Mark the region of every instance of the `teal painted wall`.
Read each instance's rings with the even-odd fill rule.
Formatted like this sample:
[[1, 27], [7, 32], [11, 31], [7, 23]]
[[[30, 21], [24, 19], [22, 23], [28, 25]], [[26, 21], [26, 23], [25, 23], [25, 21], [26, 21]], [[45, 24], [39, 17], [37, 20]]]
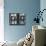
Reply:
[[[17, 41], [21, 38], [25, 36], [28, 32], [32, 30], [32, 24], [34, 17], [38, 16], [34, 13], [40, 10], [37, 9], [40, 9], [40, 0], [4, 0], [4, 34], [5, 38], [4, 36], [5, 40], [10, 41]], [[26, 17], [26, 25], [23, 25], [19, 26], [21, 25], [10, 26], [9, 23], [9, 13], [11, 13], [12, 12], [16, 13], [17, 12], [24, 13]]]

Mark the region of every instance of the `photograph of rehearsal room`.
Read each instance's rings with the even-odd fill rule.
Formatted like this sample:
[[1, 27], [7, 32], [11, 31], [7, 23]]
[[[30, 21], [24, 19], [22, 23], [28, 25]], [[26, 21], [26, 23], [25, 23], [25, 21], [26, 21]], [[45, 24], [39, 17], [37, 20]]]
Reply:
[[0, 0], [0, 46], [46, 46], [46, 0]]

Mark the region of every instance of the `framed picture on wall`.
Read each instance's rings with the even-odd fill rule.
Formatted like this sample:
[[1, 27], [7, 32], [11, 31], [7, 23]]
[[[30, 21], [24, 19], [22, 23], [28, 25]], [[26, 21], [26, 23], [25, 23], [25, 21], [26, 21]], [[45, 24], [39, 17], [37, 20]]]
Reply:
[[25, 15], [20, 13], [9, 13], [9, 24], [12, 25], [25, 25]]

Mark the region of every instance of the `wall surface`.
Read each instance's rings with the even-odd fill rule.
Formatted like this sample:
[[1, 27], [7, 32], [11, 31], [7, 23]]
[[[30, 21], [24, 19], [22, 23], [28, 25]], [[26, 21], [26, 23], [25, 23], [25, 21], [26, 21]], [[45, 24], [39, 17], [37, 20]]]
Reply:
[[[42, 11], [44, 9], [46, 9], [46, 0], [40, 0], [40, 10]], [[43, 17], [43, 23], [41, 20], [40, 25], [46, 26], [46, 10], [44, 10], [42, 17]]]
[[[10, 41], [17, 41], [21, 38], [25, 36], [28, 32], [32, 30], [31, 27], [32, 29], [32, 25], [34, 17], [38, 16], [35, 14], [35, 13], [39, 11], [40, 7], [40, 0], [4, 0], [4, 30], [5, 40]], [[20, 25], [10, 26], [9, 23], [9, 13], [10, 13], [12, 12], [16, 13], [17, 12], [21, 13], [24, 13], [26, 17], [26, 24], [25, 25], [21, 25], [20, 27]]]

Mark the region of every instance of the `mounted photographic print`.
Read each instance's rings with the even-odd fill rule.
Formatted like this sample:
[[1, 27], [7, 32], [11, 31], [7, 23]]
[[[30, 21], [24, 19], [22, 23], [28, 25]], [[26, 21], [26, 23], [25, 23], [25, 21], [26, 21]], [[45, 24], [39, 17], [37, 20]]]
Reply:
[[25, 25], [25, 15], [20, 13], [9, 13], [9, 24], [12, 25]]

